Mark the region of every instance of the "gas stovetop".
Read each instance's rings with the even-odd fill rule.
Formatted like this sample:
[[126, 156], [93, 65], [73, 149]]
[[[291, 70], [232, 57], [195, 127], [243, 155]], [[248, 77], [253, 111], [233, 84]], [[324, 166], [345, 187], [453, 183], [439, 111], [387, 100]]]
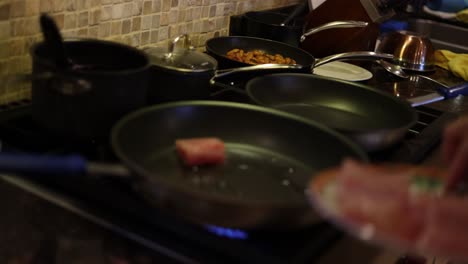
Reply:
[[[178, 263], [217, 263], [221, 258], [223, 263], [308, 263], [317, 259], [329, 249], [341, 238], [342, 234], [325, 222], [299, 230], [286, 232], [272, 231], [251, 231], [225, 228], [217, 226], [203, 226], [191, 224], [150, 206], [134, 192], [127, 182], [114, 178], [55, 176], [46, 175], [10, 176], [3, 175], [1, 179], [39, 196], [143, 245], [166, 255]], [[26, 101], [0, 108], [0, 129], [1, 151], [8, 152], [30, 152], [63, 154], [77, 152], [94, 161], [107, 161], [118, 162], [106, 145], [93, 142], [84, 147], [67, 147], [53, 138], [48, 137], [30, 118], [30, 102]], [[402, 161], [416, 163], [421, 162], [439, 142], [442, 129], [446, 123], [454, 118], [453, 114], [440, 112], [424, 107], [417, 108], [420, 122], [409, 130], [403, 142], [391, 149], [377, 153], [370, 153], [371, 159], [377, 161], [384, 160]], [[226, 90], [215, 95], [212, 99], [224, 101], [248, 102], [244, 95], [231, 90]]]
[[[109, 177], [85, 177], [38, 175], [15, 176], [2, 175], [1, 179], [15, 185], [92, 221], [171, 258], [177, 263], [218, 263], [221, 258], [224, 263], [283, 263], [287, 261], [291, 263], [304, 263], [317, 258], [327, 250], [342, 234], [325, 222], [296, 231], [284, 232], [249, 231], [212, 226], [195, 225], [153, 208], [135, 193], [127, 181]], [[92, 142], [87, 146], [74, 147], [65, 145], [44, 134], [31, 118], [29, 101], [3, 109], [0, 113], [0, 129], [1, 151], [6, 152], [28, 152], [54, 154], [68, 154], [78, 152], [93, 161], [118, 162], [106, 146]]]

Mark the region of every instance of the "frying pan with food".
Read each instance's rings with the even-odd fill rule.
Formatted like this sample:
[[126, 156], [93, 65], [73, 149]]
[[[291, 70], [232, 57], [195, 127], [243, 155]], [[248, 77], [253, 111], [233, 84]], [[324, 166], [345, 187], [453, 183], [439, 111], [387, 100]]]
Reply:
[[[304, 192], [311, 175], [315, 172], [339, 164], [345, 156], [366, 161], [367, 155], [352, 142], [338, 133], [313, 121], [272, 109], [247, 104], [207, 101], [184, 101], [151, 106], [134, 112], [121, 119], [112, 129], [111, 142], [112, 150], [125, 166], [86, 162], [82, 157], [43, 157], [1, 154], [0, 159], [0, 171], [37, 175], [42, 172], [64, 177], [71, 173], [84, 177], [97, 171], [127, 177], [137, 193], [157, 209], [165, 210], [195, 223], [250, 229], [283, 229], [304, 227], [321, 220], [309, 206]], [[226, 148], [226, 159], [223, 164], [187, 167], [183, 165], [175, 150], [175, 139], [204, 137], [219, 137], [224, 141]]]
[[241, 36], [225, 36], [208, 39], [205, 45], [207, 53], [217, 60], [219, 69], [225, 69], [243, 67], [251, 65], [247, 63], [241, 62], [227, 57], [227, 53], [234, 49], [241, 49], [247, 52], [257, 50], [263, 51], [267, 54], [273, 55], [278, 54], [284, 57], [288, 57], [296, 61], [296, 64], [302, 65], [302, 68], [296, 70], [295, 72], [299, 72], [308, 73], [313, 72], [314, 68], [332, 61], [352, 59], [365, 59], [369, 60], [380, 59], [393, 59], [393, 55], [384, 53], [379, 53], [368, 51], [350, 52], [332, 55], [316, 60], [313, 55], [299, 48], [281, 42], [260, 38]]

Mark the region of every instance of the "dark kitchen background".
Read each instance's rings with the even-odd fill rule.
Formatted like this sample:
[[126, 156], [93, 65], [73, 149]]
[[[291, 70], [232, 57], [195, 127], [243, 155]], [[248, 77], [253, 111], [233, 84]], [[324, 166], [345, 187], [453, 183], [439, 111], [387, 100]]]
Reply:
[[[118, 264], [161, 263], [380, 263], [393, 263], [401, 256], [401, 252], [388, 252], [345, 235], [326, 221], [294, 232], [258, 232], [211, 225], [195, 225], [158, 210], [142, 201], [124, 181], [102, 177], [76, 178], [52, 177], [23, 177], [0, 175], [0, 263], [107, 263]], [[287, 14], [301, 1], [295, 0], [0, 0], [0, 83], [0, 136], [0, 152], [29, 152], [67, 154], [78, 151], [92, 161], [115, 162], [116, 158], [108, 147], [94, 142], [81, 148], [72, 148], [41, 130], [31, 119], [30, 99], [31, 93], [28, 84], [12, 84], [1, 80], [4, 76], [31, 71], [30, 46], [42, 40], [39, 24], [39, 15], [44, 12], [53, 17], [65, 38], [84, 37], [115, 41], [139, 48], [151, 46], [166, 46], [170, 40], [182, 33], [189, 33], [194, 46], [202, 49], [208, 39], [219, 36], [246, 35], [245, 12], [266, 11]], [[372, 153], [369, 158], [374, 161], [402, 161], [412, 163], [439, 160], [434, 150], [439, 145], [442, 128], [458, 115], [452, 112], [468, 112], [468, 103], [461, 96], [451, 101], [417, 107], [418, 123], [407, 131], [401, 143], [385, 151]], [[374, 64], [371, 69], [375, 77], [367, 83], [379, 87], [397, 95], [418, 89], [407, 85], [396, 85], [396, 78]], [[249, 102], [244, 94], [229, 90], [212, 97], [216, 100], [234, 102]], [[458, 83], [459, 79], [449, 79], [446, 71], [436, 70], [435, 77], [448, 79], [448, 84]], [[236, 79], [224, 83], [243, 86], [243, 80]], [[424, 89], [434, 91], [430, 85], [424, 85]], [[300, 24], [304, 16], [296, 18]]]
[[[105, 39], [115, 41], [137, 47], [143, 47], [149, 45], [166, 45], [168, 40], [173, 38], [182, 33], [189, 33], [195, 46], [203, 46], [206, 40], [218, 35], [227, 35], [229, 28], [229, 17], [251, 11], [288, 6], [298, 3], [298, 0], [266, 0], [262, 1], [250, 0], [136, 0], [129, 1], [102, 0], [0, 0], [0, 77], [9, 74], [31, 72], [31, 59], [29, 55], [29, 50], [32, 45], [42, 39], [38, 19], [40, 13], [45, 12], [51, 15], [59, 26], [64, 37], [81, 37]], [[21, 85], [1, 85], [0, 90], [0, 105], [18, 101], [30, 97], [30, 89], [26, 83]]]

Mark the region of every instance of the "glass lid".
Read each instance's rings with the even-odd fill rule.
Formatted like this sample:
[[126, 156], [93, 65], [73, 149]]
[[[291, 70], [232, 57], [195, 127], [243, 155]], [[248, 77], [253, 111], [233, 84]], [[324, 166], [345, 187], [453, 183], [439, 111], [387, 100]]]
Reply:
[[[189, 45], [190, 41], [186, 35], [181, 35], [173, 40], [170, 44], [168, 49], [158, 47], [148, 48], [144, 50], [149, 56], [151, 64], [166, 68], [182, 71], [203, 71], [216, 70], [217, 66], [217, 61], [212, 57], [202, 52], [197, 51]], [[176, 45], [181, 39], [185, 39], [184, 46], [183, 48], [176, 48]]]

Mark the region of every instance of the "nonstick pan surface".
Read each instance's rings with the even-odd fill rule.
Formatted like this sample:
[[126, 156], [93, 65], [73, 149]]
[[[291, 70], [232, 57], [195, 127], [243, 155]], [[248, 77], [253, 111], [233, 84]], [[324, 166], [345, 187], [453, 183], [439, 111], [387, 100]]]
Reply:
[[[339, 164], [344, 157], [352, 157], [363, 160], [367, 160], [365, 153], [343, 136], [326, 127], [312, 121], [277, 110], [239, 103], [198, 101], [186, 101], [155, 106], [143, 109], [126, 116], [114, 127], [112, 135], [112, 145], [116, 154], [136, 176], [141, 184], [137, 185], [138, 190], [153, 204], [197, 223], [214, 224], [227, 227], [250, 228], [281, 228], [302, 227], [320, 220], [307, 203], [304, 193], [307, 183], [313, 173], [324, 168]], [[202, 137], [212, 136], [221, 138], [226, 144], [226, 160], [224, 164], [209, 166], [187, 167], [183, 165], [175, 151], [175, 139]]]
[[371, 151], [382, 150], [394, 145], [402, 139], [409, 128], [414, 125], [417, 119], [416, 111], [406, 102], [394, 96], [365, 85], [307, 74], [283, 73], [285, 74], [273, 74], [257, 77], [247, 82], [246, 90], [251, 100], [260, 105], [274, 108], [304, 117], [327, 126], [349, 137], [366, 150]]
[[[343, 158], [349, 157], [366, 161], [367, 157], [363, 151], [348, 139], [336, 132], [313, 121], [273, 109], [246, 104], [209, 101], [183, 101], [148, 107], [126, 115], [112, 128], [111, 147], [123, 164], [112, 164], [86, 161], [84, 157], [73, 155], [68, 156], [40, 155], [21, 153], [0, 153], [0, 172], [25, 173], [39, 177], [46, 175], [84, 177], [94, 175], [118, 177], [132, 187], [145, 205], [153, 205], [154, 209], [178, 216], [195, 224], [212, 225], [253, 230], [283, 230], [308, 226], [322, 220], [309, 205], [304, 193], [311, 176], [320, 170], [340, 164]], [[224, 163], [210, 166], [184, 166], [175, 150], [175, 140], [195, 137], [217, 137], [223, 140], [226, 146], [226, 159]]]

